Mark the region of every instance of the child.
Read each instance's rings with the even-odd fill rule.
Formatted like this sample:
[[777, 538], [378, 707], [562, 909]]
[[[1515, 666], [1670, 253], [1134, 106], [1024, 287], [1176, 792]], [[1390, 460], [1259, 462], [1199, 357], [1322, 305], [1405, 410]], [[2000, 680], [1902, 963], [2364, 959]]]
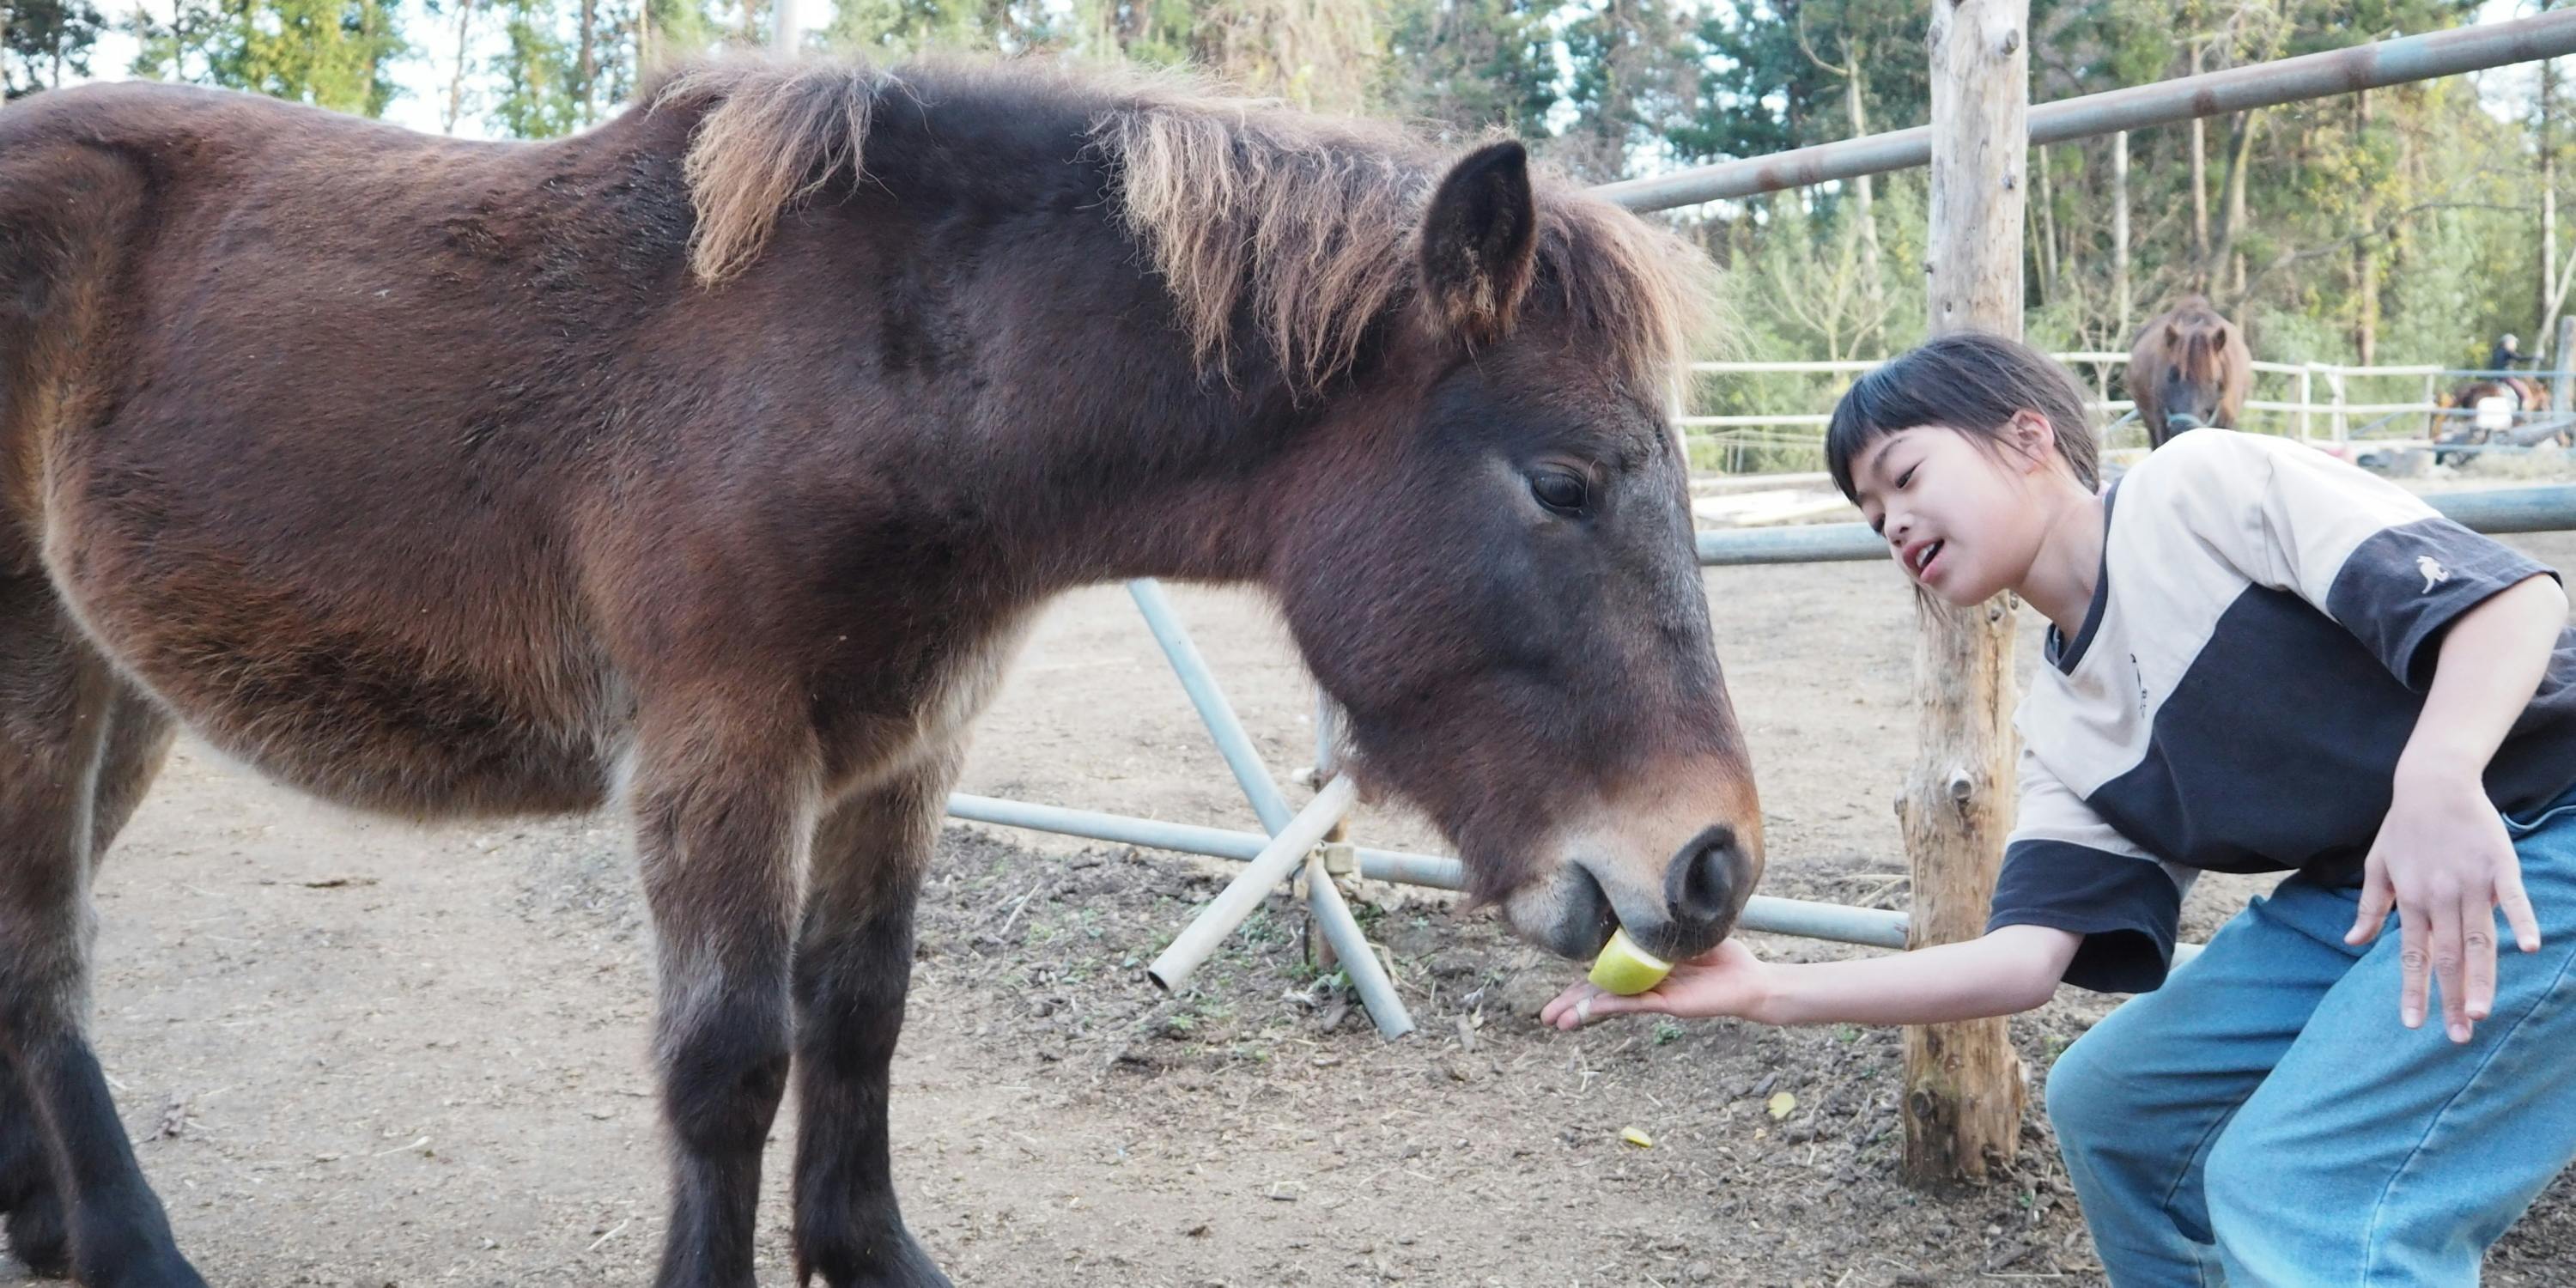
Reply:
[[[1830, 469], [1920, 589], [1962, 606], [2011, 590], [2055, 624], [2021, 711], [2020, 809], [1983, 939], [1868, 960], [1768, 965], [1731, 940], [1628, 999], [1578, 984], [1544, 1012], [1564, 1029], [1619, 1012], [1738, 1017], [1774, 1024], [1935, 1022], [2022, 1012], [2047, 1002], [2058, 983], [2137, 994], [2066, 1051], [2047, 1076], [2047, 1105], [2100, 1256], [2114, 1285], [2464, 1285], [2476, 1282], [2483, 1251], [2576, 1154], [2576, 636], [2551, 570], [2446, 520], [2404, 491], [2294, 442], [2210, 429], [2178, 437], [2097, 496], [2097, 452], [2076, 387], [2061, 368], [2019, 343], [1965, 334], [1935, 341], [1858, 380], [1836, 409], [1826, 438]], [[2197, 959], [2168, 977], [2182, 893], [2199, 870], [2293, 873], [2224, 927]], [[2437, 990], [2442, 1024], [2426, 1030], [2427, 985]], [[2496, 959], [2500, 923], [2522, 951]]]

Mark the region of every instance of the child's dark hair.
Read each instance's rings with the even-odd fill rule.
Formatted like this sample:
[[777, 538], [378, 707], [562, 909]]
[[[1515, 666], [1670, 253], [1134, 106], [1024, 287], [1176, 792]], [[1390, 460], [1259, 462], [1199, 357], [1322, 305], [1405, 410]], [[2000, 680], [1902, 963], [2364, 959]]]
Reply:
[[1991, 335], [1965, 332], [1939, 337], [1861, 376], [1843, 396], [1832, 413], [1825, 440], [1827, 462], [1834, 482], [1847, 498], [1855, 497], [1852, 463], [1868, 443], [1913, 426], [1939, 426], [1957, 430], [1993, 449], [2003, 446], [2006, 428], [2018, 412], [2031, 409], [2044, 416], [2055, 431], [2058, 452], [2087, 489], [2099, 488], [2099, 443], [2087, 415], [2084, 396], [2070, 374], [2054, 360], [2020, 342]]

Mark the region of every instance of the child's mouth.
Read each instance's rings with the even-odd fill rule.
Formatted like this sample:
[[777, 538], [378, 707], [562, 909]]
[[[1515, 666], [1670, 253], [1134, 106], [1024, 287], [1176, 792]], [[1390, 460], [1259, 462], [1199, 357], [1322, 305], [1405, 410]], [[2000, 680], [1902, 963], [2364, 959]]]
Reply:
[[1929, 570], [1946, 545], [1946, 541], [1937, 539], [1927, 543], [1918, 549], [1913, 559], [1913, 572], [1919, 580], [1927, 578]]

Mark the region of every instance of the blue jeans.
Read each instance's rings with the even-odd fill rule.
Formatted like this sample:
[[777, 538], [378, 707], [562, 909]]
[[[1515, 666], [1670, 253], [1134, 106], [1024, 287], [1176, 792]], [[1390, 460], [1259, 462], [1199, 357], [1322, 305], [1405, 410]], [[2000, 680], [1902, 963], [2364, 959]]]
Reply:
[[2225, 925], [2198, 959], [2176, 970], [2161, 989], [2126, 1002], [2064, 1052], [2047, 1077], [2046, 1103], [2086, 1219], [2113, 1288], [2224, 1284], [2237, 1288], [2476, 1284], [2484, 1251], [2576, 1157], [2576, 792], [2540, 812], [2506, 819], [2545, 940], [2539, 954], [2520, 954], [2499, 917], [2497, 1000], [2465, 1047], [2444, 1036], [2438, 995], [2423, 1028], [2409, 1032], [2399, 1024], [2400, 948], [2395, 920], [2366, 950], [2345, 945], [2359, 894], [2294, 876]]

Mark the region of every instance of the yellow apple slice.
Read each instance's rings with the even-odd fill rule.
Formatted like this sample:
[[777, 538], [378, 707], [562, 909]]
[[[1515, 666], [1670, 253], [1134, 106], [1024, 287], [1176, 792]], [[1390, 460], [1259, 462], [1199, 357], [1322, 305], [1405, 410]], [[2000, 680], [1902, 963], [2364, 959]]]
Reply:
[[1607, 943], [1589, 973], [1589, 981], [1608, 992], [1624, 996], [1642, 993], [1656, 986], [1671, 972], [1672, 965], [1641, 950], [1628, 938], [1623, 930], [1617, 930]]

